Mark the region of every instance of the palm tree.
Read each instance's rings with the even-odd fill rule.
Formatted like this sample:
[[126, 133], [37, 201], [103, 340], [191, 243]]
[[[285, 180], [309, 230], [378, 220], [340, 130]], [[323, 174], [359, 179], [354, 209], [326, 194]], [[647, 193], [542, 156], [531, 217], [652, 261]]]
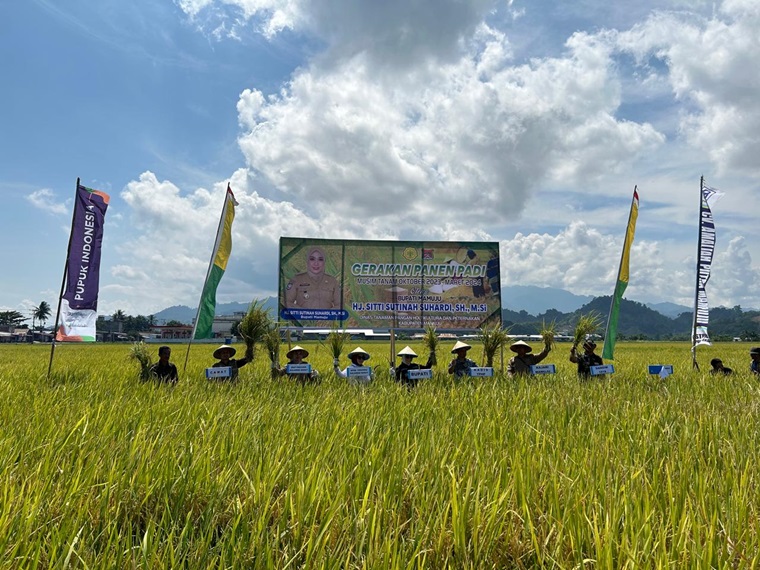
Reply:
[[33, 309], [33, 318], [40, 322], [40, 329], [44, 328], [44, 324], [51, 315], [51, 310], [50, 306], [46, 301], [42, 301], [39, 305]]

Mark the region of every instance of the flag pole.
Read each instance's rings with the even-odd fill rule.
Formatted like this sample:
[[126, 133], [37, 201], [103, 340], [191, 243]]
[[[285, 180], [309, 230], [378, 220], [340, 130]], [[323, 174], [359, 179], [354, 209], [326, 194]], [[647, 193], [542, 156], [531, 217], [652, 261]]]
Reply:
[[219, 245], [227, 207], [227, 194], [231, 191], [229, 182], [225, 192], [223, 206], [218, 226], [217, 232], [208, 267], [206, 276], [204, 281], [204, 285], [201, 290], [195, 319], [194, 321], [192, 333], [187, 346], [186, 356], [183, 369], [183, 374], [185, 373], [189, 357], [190, 348], [196, 332], [201, 308], [201, 302], [203, 298], [204, 289], [212, 270], [214, 261]]
[[65, 290], [66, 280], [70, 259], [70, 253], [73, 236], [76, 208], [78, 202], [76, 198], [80, 183], [80, 179], [78, 176], [76, 183], [74, 204], [72, 211], [72, 218], [69, 237], [66, 254], [66, 259], [62, 279], [56, 314], [55, 324], [54, 324], [49, 363], [47, 374], [47, 379], [49, 380], [52, 368], [58, 330], [62, 298]]
[[703, 174], [700, 178], [699, 201], [699, 206], [698, 210], [700, 217], [697, 244], [696, 267], [696, 272], [695, 295], [693, 317], [691, 335], [691, 341], [692, 345], [691, 350], [693, 369], [699, 371], [699, 367], [696, 356], [696, 338], [697, 314], [699, 299], [700, 262], [701, 254], [702, 236], [703, 232], [701, 216], [703, 191], [704, 187], [704, 178]]

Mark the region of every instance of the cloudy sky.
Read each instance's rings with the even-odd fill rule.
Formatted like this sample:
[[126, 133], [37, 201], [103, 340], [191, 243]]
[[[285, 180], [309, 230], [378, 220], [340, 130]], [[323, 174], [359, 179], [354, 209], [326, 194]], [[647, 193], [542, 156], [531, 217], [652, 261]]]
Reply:
[[755, 201], [760, 185], [760, 83], [756, 58], [760, 50], [760, 1], [644, 0], [639, 2], [520, 0], [98, 0], [4, 2], [0, 10], [0, 50], [6, 86], [0, 91], [1, 227], [0, 308], [25, 311], [45, 299], [55, 308], [62, 274], [76, 178], [111, 195], [102, 253], [100, 311], [148, 314], [175, 304], [197, 305], [228, 180], [239, 202], [232, 257], [218, 293], [220, 303], [275, 295], [279, 236], [327, 238], [481, 240], [501, 242], [503, 285], [557, 286], [578, 294], [610, 295], [615, 281], [633, 187], [638, 185], [641, 202], [627, 297], [639, 301], [693, 304], [700, 175], [725, 194], [713, 209], [719, 237], [708, 294], [711, 305], [760, 307], [760, 226]]

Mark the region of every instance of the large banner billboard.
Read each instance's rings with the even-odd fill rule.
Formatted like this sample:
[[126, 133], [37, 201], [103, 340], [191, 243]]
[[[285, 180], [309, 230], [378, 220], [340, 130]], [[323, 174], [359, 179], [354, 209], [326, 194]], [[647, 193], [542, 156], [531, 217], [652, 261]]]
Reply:
[[329, 326], [336, 322], [343, 328], [404, 329], [419, 329], [432, 325], [439, 329], [476, 329], [488, 324], [501, 323], [500, 269], [498, 242], [428, 242], [349, 240], [328, 240], [282, 237], [280, 243], [279, 317], [295, 326], [315, 328]]

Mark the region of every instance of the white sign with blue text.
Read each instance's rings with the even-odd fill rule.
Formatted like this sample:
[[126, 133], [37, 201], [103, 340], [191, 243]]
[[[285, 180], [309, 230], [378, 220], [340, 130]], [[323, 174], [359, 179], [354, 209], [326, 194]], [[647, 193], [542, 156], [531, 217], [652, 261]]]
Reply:
[[556, 365], [552, 364], [544, 364], [542, 365], [531, 365], [531, 374], [556, 374]]
[[615, 372], [614, 365], [610, 364], [604, 365], [598, 365], [590, 367], [590, 372], [592, 376], [603, 375], [608, 374], [612, 374]]
[[312, 370], [311, 364], [305, 363], [299, 364], [287, 364], [286, 369], [286, 373], [294, 375], [297, 374], [310, 374]]
[[230, 378], [232, 374], [232, 368], [228, 366], [229, 367], [216, 367], [206, 368], [206, 379], [219, 379]]

